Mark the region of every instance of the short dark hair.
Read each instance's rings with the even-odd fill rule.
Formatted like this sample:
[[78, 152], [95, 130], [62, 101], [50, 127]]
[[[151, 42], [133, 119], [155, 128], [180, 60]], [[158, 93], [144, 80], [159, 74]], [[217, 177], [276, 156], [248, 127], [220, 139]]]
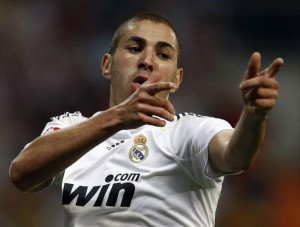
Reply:
[[149, 12], [142, 12], [135, 15], [124, 22], [118, 27], [112, 39], [110, 47], [109, 52], [112, 56], [115, 53], [118, 46], [120, 40], [122, 36], [126, 30], [128, 24], [138, 22], [144, 20], [149, 20], [154, 23], [162, 23], [170, 27], [174, 33], [176, 37], [178, 46], [178, 60], [181, 50], [181, 45], [179, 37], [174, 25], [173, 24], [168, 17], [165, 16], [159, 13]]

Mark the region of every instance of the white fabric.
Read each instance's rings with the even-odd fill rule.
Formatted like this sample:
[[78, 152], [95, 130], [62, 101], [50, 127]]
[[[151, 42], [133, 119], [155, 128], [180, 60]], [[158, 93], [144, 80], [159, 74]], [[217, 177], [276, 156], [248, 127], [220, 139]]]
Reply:
[[[212, 178], [208, 176], [214, 176], [208, 162], [208, 145], [212, 137], [217, 133], [223, 130], [232, 128], [226, 121], [210, 117], [197, 116], [193, 114], [184, 113], [179, 115], [173, 122], [168, 122], [165, 127], [144, 126], [137, 129], [120, 131], [90, 151], [71, 166], [65, 170], [62, 182], [63, 198], [66, 226], [84, 227], [89, 226], [129, 227], [142, 226], [203, 226], [207, 227], [214, 226], [215, 213], [224, 177]], [[48, 123], [43, 133], [50, 130], [67, 127], [78, 123], [86, 119], [77, 112], [73, 114], [68, 113], [63, 116], [52, 118], [52, 122]], [[145, 155], [148, 148], [148, 155], [141, 163], [136, 163], [130, 160], [130, 153], [136, 144], [134, 140], [139, 135], [144, 135], [139, 138], [147, 138], [147, 143], [138, 145], [138, 153]]]

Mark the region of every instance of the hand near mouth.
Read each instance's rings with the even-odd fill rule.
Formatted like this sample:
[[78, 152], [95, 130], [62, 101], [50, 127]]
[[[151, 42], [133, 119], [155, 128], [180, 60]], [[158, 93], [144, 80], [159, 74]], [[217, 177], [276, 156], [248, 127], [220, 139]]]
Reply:
[[175, 86], [175, 84], [171, 82], [161, 82], [162, 75], [156, 75], [151, 77], [141, 85], [140, 84], [136, 85], [137, 81], [132, 83], [132, 87], [136, 86], [137, 88], [134, 93], [123, 102], [113, 108], [116, 112], [117, 116], [121, 123], [121, 129], [130, 129], [139, 127], [146, 124], [163, 127], [166, 123], [165, 120], [169, 121], [173, 121], [175, 112], [174, 108], [170, 101], [166, 98], [158, 97], [157, 94], [161, 92], [170, 92]]
[[139, 87], [143, 84], [148, 80], [150, 76], [143, 75], [139, 75], [135, 78], [134, 79], [131, 84], [131, 88], [133, 92], [134, 92], [139, 89]]

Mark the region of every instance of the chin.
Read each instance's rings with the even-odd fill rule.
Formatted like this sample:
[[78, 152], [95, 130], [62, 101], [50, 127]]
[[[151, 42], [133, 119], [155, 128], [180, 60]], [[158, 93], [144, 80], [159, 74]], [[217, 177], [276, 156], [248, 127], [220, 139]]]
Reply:
[[167, 92], [161, 92], [156, 95], [156, 96], [161, 98], [166, 99], [168, 100], [169, 98], [169, 93]]

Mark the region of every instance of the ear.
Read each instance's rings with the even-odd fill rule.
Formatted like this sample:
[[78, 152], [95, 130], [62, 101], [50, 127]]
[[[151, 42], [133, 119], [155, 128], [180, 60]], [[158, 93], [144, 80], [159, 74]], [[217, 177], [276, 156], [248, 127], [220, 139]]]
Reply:
[[103, 57], [102, 59], [101, 66], [103, 76], [107, 79], [110, 80], [111, 76], [111, 67], [112, 57], [111, 55], [106, 53]]
[[176, 72], [176, 76], [173, 82], [176, 86], [172, 89], [171, 88], [171, 93], [177, 92], [176, 91], [179, 87], [182, 81], [183, 77], [183, 68], [178, 68]]

